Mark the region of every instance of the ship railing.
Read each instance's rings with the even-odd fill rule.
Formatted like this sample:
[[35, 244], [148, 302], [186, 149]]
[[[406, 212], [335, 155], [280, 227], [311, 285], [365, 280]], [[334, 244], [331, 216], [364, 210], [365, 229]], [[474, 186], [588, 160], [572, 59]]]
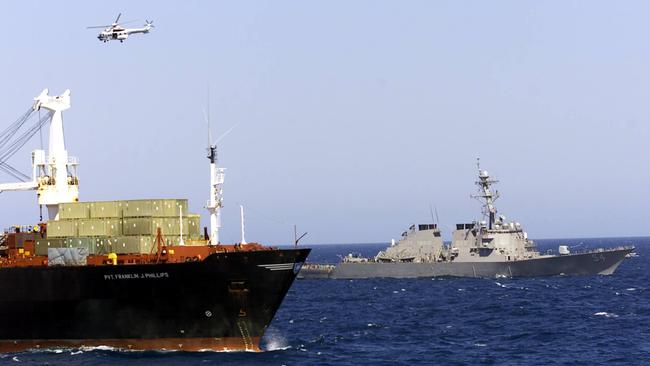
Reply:
[[33, 232], [34, 230], [34, 226], [25, 225], [22, 225], [18, 226], [13, 226], [4, 228], [4, 234], [14, 233], [21, 232]]
[[[79, 165], [79, 161], [78, 157], [69, 156], [67, 160], [67, 165]], [[53, 156], [47, 156], [46, 160], [48, 163], [48, 164], [52, 165], [56, 163], [56, 158]]]
[[[612, 251], [625, 250], [635, 249], [635, 246], [631, 245], [629, 246], [606, 247], [595, 248], [576, 251], [572, 251], [567, 255], [584, 254], [589, 254], [593, 253], [593, 254]], [[548, 254], [552, 254], [556, 252], [555, 250], [551, 249], [550, 249], [545, 252]]]

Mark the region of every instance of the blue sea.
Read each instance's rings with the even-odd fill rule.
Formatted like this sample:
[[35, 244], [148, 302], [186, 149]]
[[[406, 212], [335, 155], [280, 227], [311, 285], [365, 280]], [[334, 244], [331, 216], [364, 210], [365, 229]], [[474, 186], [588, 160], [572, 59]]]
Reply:
[[[526, 279], [450, 279], [299, 280], [295, 282], [262, 342], [266, 352], [200, 353], [168, 352], [131, 352], [108, 350], [45, 350], [1, 355], [2, 364], [78, 365], [367, 365], [422, 364], [435, 365], [650, 365], [650, 238], [538, 240], [539, 249], [557, 249], [558, 244], [569, 244], [575, 251], [604, 246], [635, 245], [639, 256], [625, 260], [613, 276], [561, 277]], [[339, 256], [353, 251], [372, 256], [387, 244], [315, 245], [310, 259], [314, 262], [336, 262]]]

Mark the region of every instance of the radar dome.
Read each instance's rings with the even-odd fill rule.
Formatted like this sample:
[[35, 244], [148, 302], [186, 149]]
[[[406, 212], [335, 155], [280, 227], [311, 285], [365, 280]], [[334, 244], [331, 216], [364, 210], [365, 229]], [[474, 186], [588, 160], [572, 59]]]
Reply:
[[489, 175], [487, 170], [484, 170], [480, 172], [480, 176], [483, 177], [488, 177]]

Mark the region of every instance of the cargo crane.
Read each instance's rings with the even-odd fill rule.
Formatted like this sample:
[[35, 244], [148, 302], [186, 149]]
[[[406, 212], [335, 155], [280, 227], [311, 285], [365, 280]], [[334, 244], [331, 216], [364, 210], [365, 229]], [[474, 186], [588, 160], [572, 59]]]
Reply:
[[[47, 206], [49, 220], [58, 220], [60, 203], [77, 202], [79, 194], [79, 181], [77, 175], [78, 158], [70, 157], [65, 147], [62, 112], [70, 108], [70, 93], [69, 89], [59, 96], [50, 96], [48, 89], [44, 89], [34, 100], [34, 104], [27, 112], [0, 134], [0, 168], [23, 182], [0, 184], [0, 192], [36, 190], [40, 207]], [[49, 121], [50, 121], [48, 154], [42, 149], [36, 149], [32, 151], [32, 174], [31, 178], [13, 168], [7, 163], [7, 159], [11, 157]], [[38, 119], [37, 123], [13, 141], [9, 142], [18, 131], [33, 114], [42, 109], [48, 110], [48, 115]]]

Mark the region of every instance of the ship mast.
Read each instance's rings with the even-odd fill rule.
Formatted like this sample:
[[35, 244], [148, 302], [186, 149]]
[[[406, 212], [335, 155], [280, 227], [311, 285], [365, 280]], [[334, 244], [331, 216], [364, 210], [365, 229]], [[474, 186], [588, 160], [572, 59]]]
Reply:
[[494, 201], [499, 198], [499, 194], [497, 190], [493, 194], [489, 187], [499, 181], [490, 179], [488, 172], [485, 170], [481, 170], [480, 165], [480, 158], [477, 158], [477, 167], [479, 180], [474, 183], [479, 187], [478, 194], [470, 196], [476, 199], [483, 204], [482, 211], [483, 215], [488, 217], [488, 229], [492, 229], [494, 224], [497, 211], [496, 207], [494, 205]]
[[210, 195], [206, 209], [207, 208], [210, 214], [210, 244], [215, 245], [219, 244], [219, 231], [221, 227], [222, 188], [224, 182], [225, 168], [217, 168], [217, 158], [216, 145], [210, 145], [208, 148], [208, 158], [210, 161]]
[[209, 108], [206, 116], [205, 116], [208, 127], [208, 153], [207, 157], [210, 162], [210, 195], [206, 207], [210, 214], [210, 245], [217, 245], [220, 243], [219, 238], [219, 231], [221, 227], [221, 214], [223, 186], [225, 174], [225, 169], [217, 167], [217, 148], [216, 143], [211, 142], [212, 137], [210, 129]]

